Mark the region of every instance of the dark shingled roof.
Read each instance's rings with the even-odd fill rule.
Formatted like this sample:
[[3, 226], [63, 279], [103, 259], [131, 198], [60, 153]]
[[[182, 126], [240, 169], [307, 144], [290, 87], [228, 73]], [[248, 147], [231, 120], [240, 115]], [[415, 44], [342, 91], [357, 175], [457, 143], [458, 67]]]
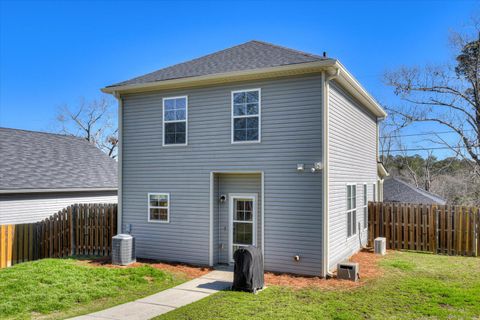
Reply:
[[405, 182], [397, 178], [393, 177], [385, 178], [383, 196], [384, 194], [384, 202], [402, 202], [407, 203], [430, 204], [438, 204], [442, 205], [446, 204], [446, 200], [443, 199], [437, 195], [416, 187]]
[[288, 65], [311, 62], [327, 59], [323, 57], [259, 41], [255, 40], [239, 45], [220, 51], [195, 59], [168, 67], [161, 69], [145, 75], [112, 85], [110, 87], [125, 85], [139, 84], [190, 77], [230, 72]]
[[90, 143], [83, 139], [64, 135], [5, 128], [0, 128], [0, 190], [31, 189], [62, 189], [117, 188], [117, 162]]

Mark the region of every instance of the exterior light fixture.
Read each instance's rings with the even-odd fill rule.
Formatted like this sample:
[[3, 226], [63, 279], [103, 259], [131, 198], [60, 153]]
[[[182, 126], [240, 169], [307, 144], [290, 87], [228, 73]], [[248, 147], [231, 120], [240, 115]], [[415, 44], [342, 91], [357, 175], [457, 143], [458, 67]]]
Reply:
[[314, 173], [323, 169], [323, 166], [321, 162], [315, 162], [312, 168], [311, 167], [311, 172]]
[[297, 164], [297, 171], [302, 172], [304, 171], [304, 164]]

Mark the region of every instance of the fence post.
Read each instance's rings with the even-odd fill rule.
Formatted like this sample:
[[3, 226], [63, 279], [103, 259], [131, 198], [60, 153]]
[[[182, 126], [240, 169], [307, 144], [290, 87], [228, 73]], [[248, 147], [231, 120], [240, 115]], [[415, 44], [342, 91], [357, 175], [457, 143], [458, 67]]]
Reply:
[[476, 255], [479, 256], [480, 254], [480, 208], [476, 208], [476, 212], [477, 218], [476, 228], [477, 232], [476, 231], [477, 246]]
[[69, 243], [69, 247], [68, 249], [69, 255], [73, 255], [74, 253], [74, 242], [75, 238], [73, 232], [73, 225], [74, 225], [73, 221], [72, 206], [70, 206], [67, 208], [68, 216], [68, 231]]
[[432, 245], [433, 253], [437, 254], [438, 240], [438, 235], [439, 237], [438, 230], [438, 225], [437, 221], [438, 217], [437, 207], [436, 205], [432, 205], [431, 209], [432, 215], [432, 228], [433, 234]]

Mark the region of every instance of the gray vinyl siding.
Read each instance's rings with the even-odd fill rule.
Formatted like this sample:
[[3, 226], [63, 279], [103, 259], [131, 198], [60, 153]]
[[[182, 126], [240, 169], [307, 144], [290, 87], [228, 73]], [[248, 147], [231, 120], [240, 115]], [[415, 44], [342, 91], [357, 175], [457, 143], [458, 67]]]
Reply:
[[0, 194], [0, 225], [5, 224], [16, 224], [36, 222], [48, 217], [73, 204], [80, 203], [117, 203], [117, 191], [100, 191], [98, 192], [68, 192], [46, 193], [10, 194]]
[[[349, 257], [361, 248], [361, 244], [365, 244], [367, 237], [367, 233], [363, 225], [363, 183], [367, 183], [367, 197], [370, 202], [373, 198], [373, 185], [376, 181], [377, 173], [376, 150], [376, 118], [365, 109], [335, 83], [331, 83], [329, 94], [329, 231], [329, 268], [335, 268], [337, 263]], [[357, 211], [357, 235], [347, 239], [347, 218], [346, 211], [347, 183], [357, 183], [356, 197]]]
[[[262, 248], [261, 241], [261, 174], [227, 174], [221, 173], [216, 175], [215, 183], [216, 183], [215, 189], [219, 191], [214, 197], [215, 205], [214, 214], [215, 218], [218, 223], [213, 225], [217, 232], [217, 238], [214, 238], [214, 262], [223, 263], [229, 263], [228, 255], [229, 251], [229, 235], [231, 231], [229, 228], [230, 217], [229, 206], [229, 194], [236, 193], [241, 193], [256, 194], [257, 198], [256, 213], [256, 246]], [[222, 194], [226, 195], [227, 199], [223, 204], [217, 201]]]
[[[199, 264], [209, 264], [209, 245], [210, 171], [264, 171], [265, 249], [265, 266], [266, 270], [316, 275], [321, 273], [321, 242], [322, 174], [309, 172], [313, 163], [322, 159], [321, 146], [322, 137], [321, 80], [319, 75], [294, 78], [288, 78], [170, 91], [125, 95], [123, 102], [123, 224], [131, 224], [133, 234], [136, 238], [138, 256], [142, 257]], [[262, 104], [261, 116], [262, 128], [261, 143], [231, 144], [231, 90], [261, 88]], [[162, 97], [188, 95], [188, 145], [162, 147]], [[170, 192], [170, 224], [147, 223], [147, 196], [148, 192]], [[304, 163], [307, 168], [302, 174], [296, 171], [296, 163]], [[294, 255], [300, 255], [300, 262], [293, 261]], [[219, 237], [218, 231], [214, 231], [214, 237]], [[215, 223], [221, 223], [215, 217]]]

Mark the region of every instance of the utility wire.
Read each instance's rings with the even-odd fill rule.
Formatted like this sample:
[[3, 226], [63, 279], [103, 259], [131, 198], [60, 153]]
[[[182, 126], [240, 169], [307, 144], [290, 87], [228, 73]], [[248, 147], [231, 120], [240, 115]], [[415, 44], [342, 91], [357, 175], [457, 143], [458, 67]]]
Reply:
[[[436, 134], [440, 134], [455, 133], [455, 131], [451, 130], [450, 131], [432, 132], [426, 133], [428, 132], [423, 132], [415, 134], [396, 135], [388, 136], [383, 136], [379, 138], [387, 138], [402, 137], [419, 136], [432, 135]], [[469, 129], [467, 130], [463, 130], [464, 132], [473, 131], [473, 129]]]
[[392, 152], [398, 152], [409, 151], [413, 151], [432, 150], [442, 150], [449, 149], [447, 150], [458, 149], [463, 149], [467, 148], [464, 146], [460, 146], [462, 147], [449, 148], [451, 147], [438, 147], [420, 148], [401, 149], [395, 150], [389, 150], [391, 151], [386, 150], [382, 150], [382, 152], [387, 152], [385, 151]]

